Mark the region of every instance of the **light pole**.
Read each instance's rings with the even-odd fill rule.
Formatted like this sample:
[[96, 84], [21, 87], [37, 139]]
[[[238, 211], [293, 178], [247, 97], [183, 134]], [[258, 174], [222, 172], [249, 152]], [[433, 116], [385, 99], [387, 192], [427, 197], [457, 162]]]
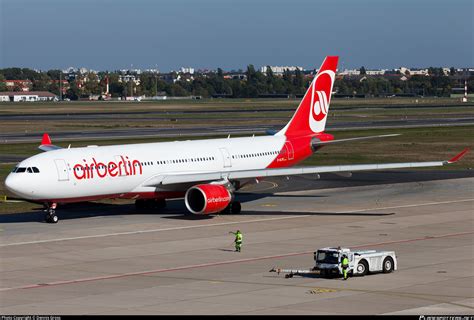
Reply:
[[58, 100], [62, 101], [62, 85], [61, 87], [62, 83], [62, 72], [60, 69], [59, 80], [59, 91], [60, 99]]

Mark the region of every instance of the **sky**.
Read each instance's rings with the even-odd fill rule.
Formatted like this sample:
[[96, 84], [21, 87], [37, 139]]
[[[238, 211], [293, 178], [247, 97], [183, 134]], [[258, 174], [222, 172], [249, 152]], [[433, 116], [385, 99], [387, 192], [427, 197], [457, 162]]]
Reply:
[[474, 0], [468, 0], [260, 0], [10, 0], [0, 0], [0, 67], [26, 67], [44, 70], [66, 68], [70, 66], [91, 68], [97, 70], [113, 70], [133, 68], [156, 68], [164, 72], [188, 66], [198, 69], [245, 69], [249, 63], [258, 67], [266, 65], [299, 66], [309, 69], [318, 68], [326, 55], [340, 55], [340, 69], [365, 67], [370, 68], [420, 67], [439, 66], [474, 67]]

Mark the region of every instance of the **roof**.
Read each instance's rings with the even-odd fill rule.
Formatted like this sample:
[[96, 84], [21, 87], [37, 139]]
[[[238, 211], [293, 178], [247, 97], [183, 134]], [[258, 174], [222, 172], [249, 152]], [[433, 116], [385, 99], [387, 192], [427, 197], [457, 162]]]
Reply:
[[50, 92], [46, 91], [36, 91], [22, 92], [18, 92], [7, 91], [3, 92], [0, 92], [0, 96], [7, 96], [12, 97], [18, 95], [26, 96], [35, 95], [42, 97], [52, 97], [52, 98], [56, 97], [56, 95]]

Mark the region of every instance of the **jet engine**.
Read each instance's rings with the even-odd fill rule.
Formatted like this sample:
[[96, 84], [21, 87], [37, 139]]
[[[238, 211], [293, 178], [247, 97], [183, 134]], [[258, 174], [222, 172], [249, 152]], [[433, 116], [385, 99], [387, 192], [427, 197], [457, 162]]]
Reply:
[[215, 213], [222, 211], [228, 207], [232, 200], [232, 194], [225, 186], [209, 184], [199, 184], [188, 189], [185, 195], [185, 203], [188, 210], [194, 214], [205, 215]]

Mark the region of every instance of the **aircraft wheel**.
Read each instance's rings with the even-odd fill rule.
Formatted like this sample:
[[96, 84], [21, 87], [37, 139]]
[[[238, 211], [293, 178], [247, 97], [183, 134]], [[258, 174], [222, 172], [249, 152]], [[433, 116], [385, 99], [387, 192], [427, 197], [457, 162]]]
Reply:
[[159, 209], [165, 208], [166, 206], [166, 200], [164, 199], [155, 199], [155, 207]]
[[144, 200], [140, 199], [138, 199], [135, 201], [135, 205], [136, 209], [144, 209], [145, 205], [145, 204]]
[[51, 210], [51, 211], [47, 213], [45, 217], [45, 221], [48, 223], [57, 223], [59, 220], [58, 216], [55, 214], [54, 210]]
[[229, 214], [231, 211], [231, 204], [229, 204], [225, 209], [220, 212], [220, 214]]
[[58, 216], [53, 214], [50, 218], [51, 219], [51, 223], [55, 223], [54, 224], [58, 223], [59, 219]]
[[234, 201], [236, 202], [232, 202], [230, 206], [230, 212], [233, 214], [240, 214], [241, 212], [241, 206], [240, 202]]

